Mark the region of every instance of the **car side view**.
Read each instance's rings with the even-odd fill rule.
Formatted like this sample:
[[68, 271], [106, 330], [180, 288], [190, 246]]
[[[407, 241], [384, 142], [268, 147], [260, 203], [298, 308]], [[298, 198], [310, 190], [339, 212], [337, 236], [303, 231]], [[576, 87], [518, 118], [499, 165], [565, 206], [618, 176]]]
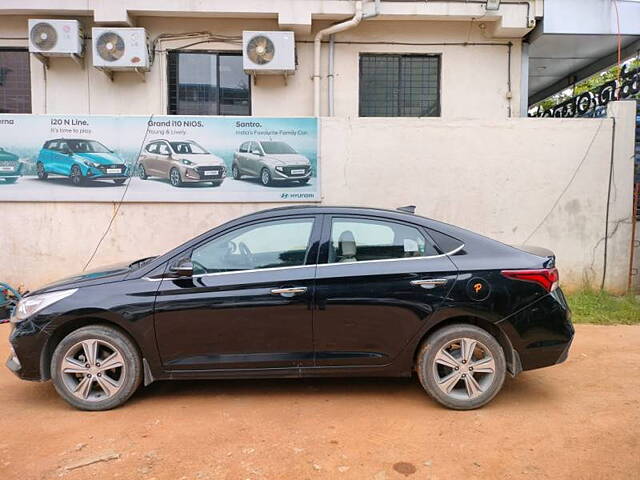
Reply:
[[75, 276], [33, 292], [20, 301], [11, 318], [9, 369], [22, 379], [43, 381], [51, 379], [58, 393], [70, 404], [84, 410], [105, 410], [122, 404], [143, 384], [163, 379], [196, 379], [282, 377], [410, 376], [415, 373], [427, 393], [445, 407], [463, 410], [481, 407], [495, 398], [507, 376], [565, 361], [574, 333], [567, 302], [559, 286], [554, 254], [541, 248], [515, 248], [460, 228], [403, 211], [367, 208], [307, 206], [278, 208], [244, 216], [210, 230], [163, 255]]
[[312, 173], [311, 165], [308, 158], [298, 153], [286, 143], [281, 141], [248, 141], [241, 144], [237, 152], [235, 152], [232, 167], [233, 179], [240, 180], [244, 176], [258, 178], [263, 185], [267, 186], [277, 183], [294, 181], [303, 184], [309, 183]]
[[150, 177], [168, 178], [172, 186], [179, 187], [187, 183], [194, 183], [209, 182], [214, 186], [221, 185], [226, 175], [226, 169], [223, 159], [209, 152], [203, 147], [191, 140], [181, 141], [172, 141], [160, 139], [148, 143], [141, 152], [138, 163], [138, 174], [141, 179], [145, 180]]
[[41, 180], [46, 180], [51, 173], [68, 177], [73, 185], [82, 185], [88, 180], [111, 180], [117, 184], [123, 184], [128, 176], [128, 169], [124, 162], [119, 155], [96, 140], [82, 139], [69, 139], [61, 138], [46, 141], [39, 153], [36, 163], [37, 176]]
[[4, 183], [8, 183], [11, 184], [16, 182], [21, 175], [23, 165], [20, 161], [18, 155], [12, 153], [5, 150], [4, 148], [0, 147], [0, 180], [4, 180]]

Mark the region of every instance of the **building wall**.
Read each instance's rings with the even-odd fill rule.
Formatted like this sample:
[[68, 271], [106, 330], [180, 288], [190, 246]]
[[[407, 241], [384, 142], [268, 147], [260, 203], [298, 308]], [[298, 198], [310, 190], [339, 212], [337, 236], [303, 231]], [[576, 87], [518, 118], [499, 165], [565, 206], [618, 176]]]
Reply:
[[[391, 208], [414, 203], [419, 214], [463, 226], [507, 243], [539, 245], [550, 248], [557, 254], [562, 285], [572, 290], [587, 284], [599, 288], [603, 273], [605, 222], [611, 159], [615, 162], [609, 210], [607, 289], [621, 292], [626, 286], [630, 245], [633, 132], [634, 110], [629, 102], [615, 102], [612, 108], [616, 117], [616, 148], [612, 157], [613, 119], [523, 119], [479, 120], [322, 118], [321, 124], [321, 173], [324, 204], [366, 205]], [[116, 209], [116, 205], [100, 203], [4, 203], [0, 255], [0, 279], [32, 288], [60, 277], [78, 272], [86, 264]], [[225, 221], [250, 212], [274, 206], [269, 204], [127, 204], [123, 204], [90, 267], [161, 253]]]
[[[335, 116], [358, 116], [358, 53], [428, 53], [442, 55], [441, 90], [441, 116], [446, 119], [461, 118], [501, 119], [507, 117], [511, 104], [513, 116], [519, 116], [520, 56], [520, 39], [493, 39], [485, 37], [480, 21], [390, 21], [368, 20], [354, 29], [336, 35], [337, 42], [366, 42], [355, 44], [337, 43], [335, 61]], [[50, 61], [51, 68], [45, 73], [42, 64], [32, 57], [33, 113], [156, 114], [167, 113], [166, 49], [190, 44], [193, 40], [161, 41], [154, 66], [144, 82], [134, 73], [116, 73], [115, 81], [111, 82], [106, 75], [92, 67], [91, 46], [88, 40], [84, 70], [68, 58], [55, 58]], [[260, 76], [252, 87], [252, 113], [258, 116], [305, 116], [313, 114], [312, 76], [313, 68], [313, 36], [297, 35], [298, 70], [285, 84], [282, 77]], [[277, 20], [259, 19], [205, 19], [158, 17], [138, 17], [136, 26], [146, 27], [152, 39], [161, 33], [179, 33], [193, 31], [209, 31], [221, 35], [241, 36], [242, 30], [278, 30]], [[0, 46], [27, 45], [27, 16], [1, 16], [0, 29], [3, 38], [16, 37], [24, 40], [0, 40]], [[241, 46], [227, 43], [210, 43], [189, 47], [193, 49], [241, 51]], [[323, 45], [322, 114], [327, 114], [326, 88], [327, 44]], [[508, 97], [509, 49], [506, 45], [510, 40], [513, 44], [511, 51], [511, 101]], [[92, 20], [83, 16], [86, 33], [90, 35]], [[329, 22], [314, 22], [314, 29], [326, 27]], [[499, 45], [472, 45], [475, 43], [495, 43]], [[391, 45], [380, 42], [396, 42], [404, 45]], [[469, 45], [442, 45], [465, 42]]]

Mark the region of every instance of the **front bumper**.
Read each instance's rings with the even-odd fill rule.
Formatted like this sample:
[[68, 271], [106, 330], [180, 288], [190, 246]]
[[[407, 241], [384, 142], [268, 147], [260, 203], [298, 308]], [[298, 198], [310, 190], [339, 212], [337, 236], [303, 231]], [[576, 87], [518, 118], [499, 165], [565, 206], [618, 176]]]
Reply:
[[21, 176], [23, 164], [21, 163], [16, 166], [0, 165], [0, 178], [12, 178]]
[[207, 166], [193, 167], [181, 166], [181, 178], [184, 183], [205, 182], [222, 182], [226, 176], [226, 168], [221, 166]]
[[41, 361], [41, 353], [45, 347], [47, 342], [48, 336], [34, 325], [29, 319], [17, 325], [11, 324], [11, 331], [9, 336], [10, 350], [10, 354], [5, 364], [8, 369], [21, 379], [31, 381], [44, 381], [49, 379], [48, 373], [43, 372]]
[[573, 340], [575, 331], [571, 319], [571, 313], [563, 293], [559, 287], [534, 303], [496, 324], [506, 333], [518, 355], [523, 370], [530, 370], [555, 365], [566, 360]]
[[[272, 179], [276, 181], [303, 180], [308, 179], [312, 176], [312, 171], [310, 166], [295, 166], [291, 167], [287, 166], [288, 167], [276, 167], [271, 169]], [[299, 173], [303, 171], [305, 173]]]
[[[123, 165], [110, 165], [98, 168], [90, 166], [85, 166], [85, 171], [84, 169], [83, 174], [87, 179], [100, 180], [123, 179], [129, 178], [129, 176], [127, 167]], [[115, 173], [110, 173], [111, 169], [112, 171], [119, 170], [119, 172]]]

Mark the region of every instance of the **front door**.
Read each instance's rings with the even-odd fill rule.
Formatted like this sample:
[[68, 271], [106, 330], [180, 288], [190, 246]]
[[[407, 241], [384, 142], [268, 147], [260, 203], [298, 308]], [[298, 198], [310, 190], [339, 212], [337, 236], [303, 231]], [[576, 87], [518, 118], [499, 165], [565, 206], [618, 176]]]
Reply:
[[345, 365], [360, 366], [390, 364], [401, 351], [418, 332], [452, 287], [457, 277], [457, 269], [446, 255], [440, 255], [431, 240], [419, 226], [372, 217], [348, 216], [326, 216], [316, 283], [317, 310], [314, 315], [314, 332], [316, 348], [316, 367]]
[[204, 242], [192, 250], [189, 255], [194, 267], [194, 276], [186, 278], [166, 278], [162, 280], [156, 302], [155, 324], [158, 345], [165, 370], [216, 370], [269, 368], [290, 369], [296, 374], [299, 367], [313, 365], [312, 306], [317, 255], [318, 222], [314, 216], [293, 217], [259, 222], [233, 229]]

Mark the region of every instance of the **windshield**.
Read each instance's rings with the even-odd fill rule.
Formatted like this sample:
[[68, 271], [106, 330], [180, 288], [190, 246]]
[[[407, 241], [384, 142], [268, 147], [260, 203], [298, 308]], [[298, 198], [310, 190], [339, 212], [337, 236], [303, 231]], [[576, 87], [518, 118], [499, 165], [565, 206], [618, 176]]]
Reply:
[[296, 154], [297, 152], [285, 142], [273, 141], [260, 142], [261, 145], [265, 154]]
[[195, 142], [170, 142], [173, 150], [177, 153], [182, 154], [209, 154], [206, 150]]
[[78, 153], [110, 153], [111, 151], [106, 147], [99, 142], [92, 140], [66, 140], [66, 142], [71, 151]]

